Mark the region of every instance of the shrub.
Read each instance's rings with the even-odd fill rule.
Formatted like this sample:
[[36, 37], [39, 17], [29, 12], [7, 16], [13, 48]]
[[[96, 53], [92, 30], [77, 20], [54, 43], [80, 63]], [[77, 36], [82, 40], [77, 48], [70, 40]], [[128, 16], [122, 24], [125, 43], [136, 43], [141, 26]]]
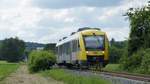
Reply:
[[135, 54], [134, 52], [132, 56], [125, 56], [125, 57], [121, 59], [121, 64], [123, 69], [131, 72], [136, 72], [146, 74], [150, 74], [150, 64], [149, 66], [150, 62], [150, 48], [148, 49], [142, 49], [138, 50]]
[[146, 74], [144, 73], [149, 74], [150, 74], [150, 49], [146, 49], [145, 52], [144, 56], [143, 57], [141, 62], [140, 71], [138, 72], [143, 73]]
[[112, 63], [118, 63], [123, 54], [124, 50], [123, 52], [123, 49], [118, 48], [114, 46], [111, 46], [109, 49], [110, 53], [109, 51], [110, 57], [110, 58], [109, 62]]
[[138, 69], [141, 64], [142, 58], [145, 54], [144, 51], [145, 50], [140, 49], [142, 50], [140, 50], [132, 55], [133, 56], [129, 57], [128, 66], [128, 70], [132, 70], [133, 71], [137, 70], [137, 67]]
[[46, 51], [32, 51], [29, 56], [29, 59], [28, 64], [30, 72], [36, 72], [42, 70], [50, 69], [51, 67], [55, 62], [55, 56], [52, 52], [48, 51], [50, 52]]
[[120, 65], [120, 69], [125, 70], [127, 69], [129, 64], [128, 51], [126, 48], [125, 50], [122, 57], [121, 57], [119, 61]]

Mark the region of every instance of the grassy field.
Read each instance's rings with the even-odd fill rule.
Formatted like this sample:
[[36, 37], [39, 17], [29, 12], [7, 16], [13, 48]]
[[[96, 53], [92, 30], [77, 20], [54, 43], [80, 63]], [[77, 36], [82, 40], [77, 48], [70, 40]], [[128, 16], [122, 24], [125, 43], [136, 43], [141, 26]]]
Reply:
[[111, 71], [121, 71], [120, 66], [119, 68], [120, 64], [109, 64], [102, 70]]
[[0, 80], [4, 79], [6, 77], [11, 73], [15, 71], [19, 66], [18, 64], [14, 63], [8, 63], [4, 61], [0, 61]]
[[46, 77], [51, 77], [55, 79], [55, 80], [62, 81], [66, 84], [110, 84], [110, 82], [108, 81], [106, 81], [102, 79], [99, 77], [94, 76], [90, 77], [81, 76], [69, 73], [65, 72], [65, 70], [61, 69], [51, 69], [53, 70], [49, 70], [41, 72], [42, 75]]

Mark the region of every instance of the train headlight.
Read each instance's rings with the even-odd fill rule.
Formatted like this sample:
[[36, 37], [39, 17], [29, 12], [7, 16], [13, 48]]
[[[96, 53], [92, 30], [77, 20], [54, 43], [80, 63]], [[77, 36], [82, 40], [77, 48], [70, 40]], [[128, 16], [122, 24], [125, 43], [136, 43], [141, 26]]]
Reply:
[[89, 52], [90, 51], [86, 51], [87, 55]]
[[102, 51], [102, 55], [103, 54], [106, 52]]

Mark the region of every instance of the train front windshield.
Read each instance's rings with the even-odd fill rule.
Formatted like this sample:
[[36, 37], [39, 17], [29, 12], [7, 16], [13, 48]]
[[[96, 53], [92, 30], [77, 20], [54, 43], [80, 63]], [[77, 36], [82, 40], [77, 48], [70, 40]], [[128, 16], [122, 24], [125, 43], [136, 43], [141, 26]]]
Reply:
[[88, 51], [99, 50], [104, 50], [104, 36], [84, 36], [85, 45], [85, 49]]

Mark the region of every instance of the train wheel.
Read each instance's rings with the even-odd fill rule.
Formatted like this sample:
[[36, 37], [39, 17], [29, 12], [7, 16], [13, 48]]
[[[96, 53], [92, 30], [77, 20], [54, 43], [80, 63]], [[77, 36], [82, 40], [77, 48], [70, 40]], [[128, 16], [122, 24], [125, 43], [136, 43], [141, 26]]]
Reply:
[[74, 68], [73, 67], [73, 65], [71, 64], [66, 64], [66, 67], [70, 69]]
[[101, 63], [97, 63], [95, 69], [99, 71], [101, 71], [103, 66], [103, 64]]

